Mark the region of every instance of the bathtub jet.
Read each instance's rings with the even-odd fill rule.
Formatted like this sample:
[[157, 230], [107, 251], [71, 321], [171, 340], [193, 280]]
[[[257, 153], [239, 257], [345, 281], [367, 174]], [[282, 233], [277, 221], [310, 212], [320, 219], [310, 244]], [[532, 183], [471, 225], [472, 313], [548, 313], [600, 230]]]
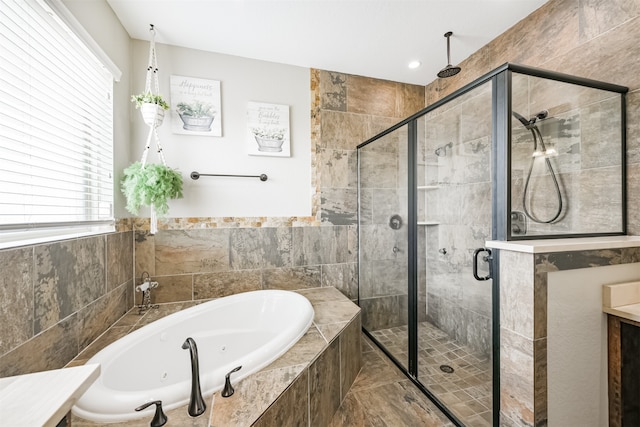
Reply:
[[146, 403], [161, 400], [166, 411], [189, 404], [192, 382], [190, 354], [181, 348], [187, 336], [198, 342], [200, 381], [203, 396], [207, 398], [223, 388], [226, 374], [238, 366], [243, 365], [233, 381], [239, 381], [266, 366], [282, 355], [301, 338], [312, 324], [314, 312], [310, 302], [301, 295], [291, 291], [266, 290], [242, 293], [204, 303], [181, 311], [158, 320], [131, 333], [103, 349], [86, 363], [101, 363], [101, 375], [78, 401], [72, 410], [75, 415], [84, 419], [104, 423], [119, 422], [154, 416], [153, 407], [137, 413], [134, 409]]

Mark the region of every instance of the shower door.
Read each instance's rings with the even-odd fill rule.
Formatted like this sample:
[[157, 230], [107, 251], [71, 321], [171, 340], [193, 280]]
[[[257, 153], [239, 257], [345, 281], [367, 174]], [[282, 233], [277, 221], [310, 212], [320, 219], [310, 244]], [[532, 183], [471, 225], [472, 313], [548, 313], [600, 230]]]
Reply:
[[[393, 360], [461, 426], [491, 426], [493, 421], [492, 344], [493, 314], [492, 310], [493, 284], [492, 279], [477, 281], [473, 274], [473, 253], [492, 237], [492, 84], [488, 81], [456, 99], [403, 124], [360, 146], [358, 152], [359, 190], [359, 302], [362, 309], [363, 327]], [[488, 276], [487, 263], [480, 262], [478, 276]]]
[[492, 238], [492, 83], [487, 82], [450, 102], [430, 111], [419, 120], [416, 163], [418, 214], [418, 262], [417, 379], [465, 426], [491, 426], [493, 422], [493, 405], [492, 360], [493, 282], [488, 276], [488, 264], [481, 261], [488, 253], [480, 253], [476, 275], [486, 280], [475, 280], [473, 266], [474, 252]]
[[373, 143], [358, 149], [359, 177], [359, 281], [359, 302], [362, 309], [362, 323], [364, 328], [371, 333], [404, 368], [408, 368], [408, 301], [409, 297], [408, 276], [408, 230], [409, 226], [408, 209], [408, 158], [407, 154], [408, 134], [408, 124], [382, 136]]

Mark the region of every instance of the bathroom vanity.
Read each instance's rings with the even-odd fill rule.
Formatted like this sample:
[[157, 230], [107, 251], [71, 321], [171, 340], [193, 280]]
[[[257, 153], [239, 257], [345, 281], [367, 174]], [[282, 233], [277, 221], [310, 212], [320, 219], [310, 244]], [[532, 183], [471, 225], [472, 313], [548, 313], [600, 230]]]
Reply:
[[603, 286], [603, 305], [602, 309], [607, 315], [608, 350], [609, 427], [628, 427], [640, 425], [640, 281], [626, 283]]

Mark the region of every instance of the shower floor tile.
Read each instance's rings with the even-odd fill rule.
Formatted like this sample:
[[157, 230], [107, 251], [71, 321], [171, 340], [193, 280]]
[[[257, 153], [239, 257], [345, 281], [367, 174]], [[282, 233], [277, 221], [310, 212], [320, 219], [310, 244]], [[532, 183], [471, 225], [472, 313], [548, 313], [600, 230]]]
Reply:
[[[491, 361], [488, 356], [475, 353], [469, 348], [451, 339], [445, 332], [428, 322], [421, 322], [418, 328], [418, 379], [440, 400], [444, 403], [455, 416], [467, 426], [476, 427], [491, 426], [492, 386]], [[403, 326], [370, 332], [392, 354], [402, 363], [407, 364], [407, 326]], [[443, 365], [447, 365], [455, 370], [451, 373], [445, 373], [439, 368]]]
[[402, 426], [439, 427], [454, 427], [453, 423], [410, 381], [401, 372], [389, 358], [363, 335], [362, 344], [363, 365], [361, 370], [328, 427], [398, 427]]

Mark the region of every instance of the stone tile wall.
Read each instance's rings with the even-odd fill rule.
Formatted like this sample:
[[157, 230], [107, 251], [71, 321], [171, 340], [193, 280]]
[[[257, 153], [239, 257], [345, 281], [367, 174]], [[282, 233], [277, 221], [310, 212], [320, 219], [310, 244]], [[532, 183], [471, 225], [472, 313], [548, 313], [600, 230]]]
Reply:
[[0, 264], [2, 271], [0, 282], [0, 377], [22, 374], [63, 367], [128, 310], [133, 305], [133, 238], [131, 230], [109, 234], [4, 250], [0, 251]]
[[[318, 83], [317, 104], [311, 108], [320, 127], [315, 142], [317, 157], [318, 191], [320, 195], [320, 218], [323, 225], [346, 225], [352, 227], [357, 226], [357, 145], [374, 136], [424, 107], [424, 93], [422, 87], [326, 71], [314, 70], [312, 74]], [[369, 163], [371, 173], [363, 178], [361, 218], [363, 224], [360, 247], [364, 250], [360, 274], [364, 284], [360, 289], [360, 301], [364, 326], [374, 329], [406, 323], [407, 304], [406, 285], [406, 230], [397, 232], [388, 227], [389, 216], [398, 212], [406, 221], [406, 162], [399, 161], [407, 150], [399, 143], [407, 139], [399, 137], [401, 130], [396, 134], [388, 136], [385, 143], [372, 144], [370, 150], [363, 150], [363, 162]], [[405, 252], [393, 252], [394, 246]]]
[[313, 105], [311, 110], [316, 112], [320, 129], [315, 142], [318, 164], [321, 219], [323, 223], [355, 225], [357, 221], [357, 145], [374, 136], [424, 107], [424, 95], [422, 87], [333, 72], [313, 70], [312, 74], [319, 82], [318, 106]]
[[428, 105], [434, 102], [506, 62], [516, 63], [627, 86], [631, 89], [627, 97], [627, 135], [628, 233], [634, 235], [640, 235], [640, 119], [640, 74], [636, 72], [640, 62], [640, 2], [624, 0], [550, 0], [550, 1], [476, 52], [460, 64], [462, 72], [451, 78], [435, 80], [426, 87], [426, 100]]
[[[216, 298], [247, 291], [263, 289], [278, 289], [295, 290], [327, 286], [335, 287], [352, 300], [357, 298], [356, 265], [356, 245], [355, 226], [291, 227], [287, 226], [251, 228], [161, 229], [154, 236], [143, 230], [135, 231], [135, 261], [136, 283], [140, 282], [142, 272], [146, 270], [159, 285], [152, 293], [153, 303], [161, 303]], [[137, 293], [137, 303], [141, 299]]]

